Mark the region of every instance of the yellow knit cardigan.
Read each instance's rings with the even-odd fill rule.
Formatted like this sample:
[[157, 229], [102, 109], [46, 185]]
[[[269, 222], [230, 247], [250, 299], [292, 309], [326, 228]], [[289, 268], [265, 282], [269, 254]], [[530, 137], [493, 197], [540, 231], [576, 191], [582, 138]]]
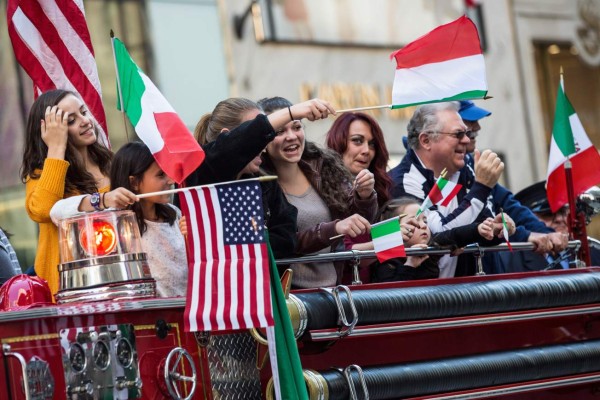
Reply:
[[[47, 281], [53, 296], [59, 290], [59, 275], [58, 271], [59, 257], [58, 230], [51, 220], [50, 211], [56, 202], [66, 197], [70, 197], [76, 193], [65, 196], [65, 181], [69, 164], [66, 160], [46, 158], [42, 171], [36, 169], [36, 173], [41, 176], [37, 179], [27, 179], [26, 186], [26, 210], [30, 218], [39, 224], [39, 234], [37, 250], [34, 266], [36, 274]], [[103, 193], [108, 191], [109, 187], [105, 187], [98, 190]]]

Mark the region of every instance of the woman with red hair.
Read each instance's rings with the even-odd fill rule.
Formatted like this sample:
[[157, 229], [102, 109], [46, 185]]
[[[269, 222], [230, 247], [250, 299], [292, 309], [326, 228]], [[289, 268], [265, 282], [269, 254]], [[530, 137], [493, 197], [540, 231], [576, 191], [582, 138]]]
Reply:
[[380, 126], [374, 118], [367, 114], [359, 112], [353, 113], [344, 113], [336, 119], [327, 134], [326, 139], [327, 147], [337, 152], [342, 156], [345, 166], [353, 175], [357, 175], [360, 171], [366, 168], [375, 175], [375, 189], [380, 207], [390, 199], [390, 191], [392, 184], [386, 170], [389, 158], [389, 154], [385, 144], [383, 133]]
[[[391, 198], [390, 193], [392, 182], [386, 171], [389, 156], [381, 128], [375, 119], [369, 115], [361, 112], [345, 113], [337, 118], [327, 133], [326, 140], [326, 146], [340, 154], [347, 169], [355, 176], [362, 170], [367, 169], [374, 175], [375, 180], [374, 189], [377, 195], [379, 209]], [[373, 250], [370, 234], [363, 234], [353, 238], [345, 237], [344, 242], [346, 249], [363, 250]], [[366, 259], [361, 264], [360, 278], [364, 282], [369, 282], [371, 276], [369, 265], [373, 260]], [[341, 283], [349, 283], [351, 279], [350, 271], [346, 269]]]

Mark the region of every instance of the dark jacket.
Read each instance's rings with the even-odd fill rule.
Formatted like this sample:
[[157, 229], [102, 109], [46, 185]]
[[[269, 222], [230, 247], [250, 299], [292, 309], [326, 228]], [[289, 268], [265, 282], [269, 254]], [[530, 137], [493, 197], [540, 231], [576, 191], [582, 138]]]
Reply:
[[276, 134], [273, 128], [265, 115], [260, 114], [254, 119], [243, 123], [231, 131], [220, 134], [215, 141], [202, 146], [205, 153], [205, 158], [202, 164], [186, 178], [185, 183], [187, 187], [235, 180], [245, 166], [264, 150], [268, 143], [272, 141]]
[[[372, 266], [372, 278], [374, 282], [382, 282], [427, 279], [439, 278], [439, 270], [438, 263], [441, 256], [429, 256], [420, 266], [415, 268], [404, 265], [406, 258], [399, 258], [391, 259], [381, 264], [377, 262]], [[491, 246], [501, 243], [500, 239], [487, 240], [478, 233], [476, 222], [471, 224], [462, 226], [438, 233], [432, 237], [428, 244], [430, 247], [447, 248], [454, 250], [461, 248], [473, 243], [478, 243], [484, 246]], [[470, 255], [463, 255], [470, 257]]]
[[555, 232], [552, 228], [547, 227], [544, 223], [539, 220], [531, 210], [520, 203], [509, 190], [497, 183], [492, 190], [492, 197], [495, 210], [498, 212], [500, 208], [513, 219], [517, 228], [515, 233], [509, 239], [514, 242], [527, 242], [531, 232], [548, 233]]
[[[265, 182], [261, 182], [262, 192], [262, 198], [265, 222], [265, 225], [269, 231], [269, 241], [276, 259], [291, 257], [294, 255], [297, 242], [296, 233], [297, 228], [296, 224], [297, 216], [297, 209], [288, 202], [279, 184], [275, 181], [269, 181]], [[254, 176], [246, 175], [241, 178], [251, 178]]]

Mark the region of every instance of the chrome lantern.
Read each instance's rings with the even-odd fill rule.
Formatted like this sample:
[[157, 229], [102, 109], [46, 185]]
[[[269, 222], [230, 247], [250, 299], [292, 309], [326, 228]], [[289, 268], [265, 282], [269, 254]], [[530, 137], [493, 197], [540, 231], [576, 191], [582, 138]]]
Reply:
[[142, 251], [141, 238], [135, 215], [132, 211], [104, 211], [81, 215], [61, 220], [59, 226], [59, 241], [61, 262], [59, 266], [60, 280], [60, 288], [56, 296], [57, 303], [62, 303], [155, 297], [155, 282], [151, 275], [146, 256]]

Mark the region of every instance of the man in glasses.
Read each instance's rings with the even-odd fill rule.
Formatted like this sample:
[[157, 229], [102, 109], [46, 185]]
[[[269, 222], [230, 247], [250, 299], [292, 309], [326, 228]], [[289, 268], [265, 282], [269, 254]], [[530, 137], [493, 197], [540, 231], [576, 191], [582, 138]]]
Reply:
[[[433, 233], [469, 224], [483, 217], [495, 217], [490, 208], [486, 207], [487, 199], [505, 167], [496, 154], [488, 150], [475, 155], [475, 172], [465, 167], [465, 159], [470, 141], [465, 124], [458, 113], [460, 106], [458, 102], [448, 102], [420, 105], [415, 111], [407, 127], [409, 149], [400, 164], [389, 172], [394, 184], [392, 191], [393, 198], [408, 195], [424, 200], [443, 170], [446, 170], [445, 179], [463, 185], [457, 196], [445, 206], [438, 206], [436, 211], [429, 213], [428, 224]], [[458, 271], [456, 257], [440, 262], [440, 277], [472, 275], [475, 271], [474, 262], [461, 262]]]
[[[515, 199], [525, 206], [529, 208], [540, 221], [551, 231], [553, 236], [561, 236], [565, 242], [568, 240], [568, 215], [569, 211], [568, 206], [563, 207], [558, 211], [553, 213], [550, 208], [547, 198], [545, 186], [546, 182], [541, 181], [526, 188], [514, 195]], [[500, 272], [518, 272], [533, 271], [547, 269], [564, 269], [569, 268], [569, 262], [574, 260], [574, 254], [564, 251], [564, 248], [552, 249], [542, 254], [530, 252], [519, 252], [511, 254], [500, 254]], [[591, 248], [592, 256], [596, 260], [598, 256], [598, 252], [595, 248]]]
[[[510, 215], [517, 225], [517, 231], [510, 239], [514, 242], [531, 242], [536, 246], [536, 250], [539, 254], [543, 254], [554, 251], [560, 252], [566, 247], [567, 242], [562, 235], [548, 234], [554, 232], [548, 225], [541, 222], [531, 210], [519, 202], [508, 189], [497, 183], [491, 193], [493, 209], [497, 210], [501, 209]], [[483, 108], [479, 107], [472, 101], [468, 100], [460, 101], [459, 113], [469, 132], [470, 143], [467, 147], [467, 155], [465, 161], [469, 169], [473, 170], [474, 166], [474, 159], [472, 154], [476, 147], [476, 139], [482, 129], [478, 121], [491, 115], [491, 112]]]

